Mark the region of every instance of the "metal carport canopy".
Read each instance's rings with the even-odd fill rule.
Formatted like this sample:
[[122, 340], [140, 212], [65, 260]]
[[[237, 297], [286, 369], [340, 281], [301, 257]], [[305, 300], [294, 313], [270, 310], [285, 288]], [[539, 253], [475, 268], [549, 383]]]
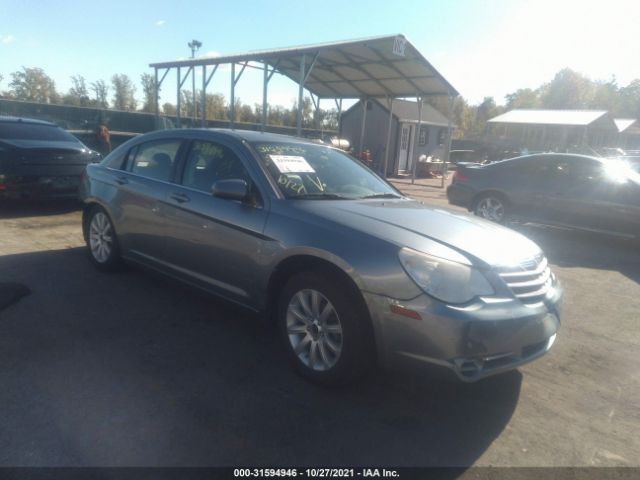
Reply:
[[[195, 84], [195, 67], [202, 67], [201, 118], [203, 128], [206, 120], [205, 103], [206, 87], [220, 64], [231, 64], [230, 99], [230, 127], [233, 128], [235, 116], [235, 87], [246, 67], [257, 68], [252, 62], [263, 63], [258, 68], [264, 71], [263, 87], [262, 128], [264, 132], [267, 121], [268, 95], [268, 84], [274, 73], [280, 73], [298, 84], [298, 107], [296, 125], [297, 136], [302, 136], [302, 118], [303, 90], [307, 89], [316, 108], [319, 109], [320, 99], [335, 99], [339, 118], [343, 99], [387, 98], [390, 112], [383, 171], [387, 170], [394, 98], [419, 97], [417, 104], [420, 124], [423, 98], [427, 96], [449, 96], [449, 122], [447, 146], [444, 159], [448, 160], [451, 138], [451, 122], [453, 99], [459, 93], [422, 55], [402, 34], [285, 48], [256, 51], [233, 55], [199, 58], [149, 64], [155, 71], [155, 112], [159, 116], [158, 93], [161, 83], [172, 68], [177, 69], [177, 123], [180, 127], [180, 91], [187, 77], [191, 74]], [[360, 143], [361, 148], [366, 122], [366, 108], [363, 109]], [[416, 174], [417, 160], [414, 164], [412, 180]], [[194, 119], [196, 115], [197, 108], [194, 93]], [[213, 66], [213, 70], [207, 75], [207, 66]], [[160, 79], [158, 71], [162, 69], [166, 70]], [[414, 129], [414, 143], [417, 137], [418, 129]], [[183, 68], [188, 71], [183, 78], [181, 74]], [[238, 64], [242, 67], [237, 74], [235, 68]]]
[[272, 69], [299, 84], [301, 79], [301, 62], [308, 70], [303, 87], [319, 98], [346, 99], [368, 97], [389, 97], [394, 98], [422, 96], [457, 96], [458, 92], [444, 78], [403, 35], [392, 35], [353, 40], [258, 51], [225, 56], [200, 58], [149, 64], [155, 69], [255, 62], [266, 63]]

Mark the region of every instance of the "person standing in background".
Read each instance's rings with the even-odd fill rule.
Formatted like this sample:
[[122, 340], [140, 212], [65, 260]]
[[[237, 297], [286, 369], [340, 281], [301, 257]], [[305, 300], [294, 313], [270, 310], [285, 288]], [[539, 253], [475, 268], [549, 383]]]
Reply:
[[103, 123], [97, 127], [96, 132], [95, 138], [92, 147], [93, 149], [98, 152], [104, 157], [110, 153], [112, 149], [110, 138], [110, 134], [108, 128]]

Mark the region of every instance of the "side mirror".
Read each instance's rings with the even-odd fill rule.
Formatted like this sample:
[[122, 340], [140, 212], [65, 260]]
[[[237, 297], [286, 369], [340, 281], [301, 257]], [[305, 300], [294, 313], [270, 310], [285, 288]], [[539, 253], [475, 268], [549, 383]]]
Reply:
[[212, 187], [212, 195], [219, 198], [243, 201], [248, 197], [249, 191], [248, 183], [244, 180], [240, 179], [227, 179], [223, 180], [219, 180], [214, 183]]

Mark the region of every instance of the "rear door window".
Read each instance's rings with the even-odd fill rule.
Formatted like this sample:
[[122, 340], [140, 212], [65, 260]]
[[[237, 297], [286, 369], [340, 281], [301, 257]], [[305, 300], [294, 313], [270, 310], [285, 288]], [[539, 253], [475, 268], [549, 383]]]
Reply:
[[159, 140], [141, 144], [130, 151], [127, 163], [127, 170], [135, 174], [148, 178], [167, 182], [171, 181], [179, 150], [182, 144], [182, 140]]

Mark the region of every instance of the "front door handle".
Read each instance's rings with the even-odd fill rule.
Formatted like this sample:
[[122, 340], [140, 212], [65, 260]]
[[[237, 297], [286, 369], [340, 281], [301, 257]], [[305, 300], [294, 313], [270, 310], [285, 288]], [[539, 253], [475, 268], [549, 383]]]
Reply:
[[120, 185], [124, 185], [129, 183], [129, 181], [127, 178], [127, 177], [122, 176], [116, 178], [116, 183], [118, 183]]
[[190, 201], [190, 199], [188, 195], [181, 193], [172, 193], [169, 197], [179, 203], [185, 203]]

